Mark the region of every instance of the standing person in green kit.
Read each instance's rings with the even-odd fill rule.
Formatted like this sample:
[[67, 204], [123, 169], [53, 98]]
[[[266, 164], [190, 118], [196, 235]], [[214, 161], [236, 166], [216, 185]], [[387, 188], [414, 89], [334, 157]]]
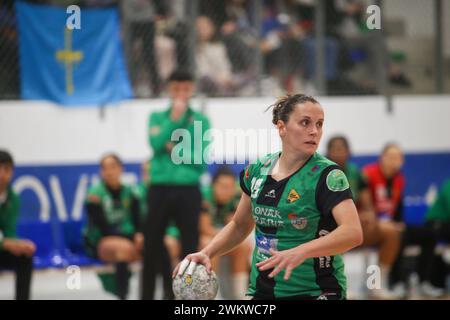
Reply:
[[[201, 113], [193, 110], [190, 106], [189, 101], [194, 92], [194, 78], [190, 73], [182, 71], [175, 71], [168, 79], [168, 90], [171, 101], [168, 110], [152, 113], [149, 122], [149, 140], [153, 153], [150, 170], [150, 174], [152, 182], [148, 192], [148, 213], [144, 227], [145, 241], [142, 292], [142, 299], [154, 299], [155, 278], [162, 255], [162, 250], [166, 250], [163, 240], [165, 232], [170, 220], [173, 219], [180, 232], [181, 251], [183, 256], [198, 249], [199, 235], [198, 225], [201, 206], [201, 194], [199, 188], [199, 181], [206, 168], [202, 153], [208, 145], [204, 142], [202, 133], [206, 132], [210, 127], [208, 118]], [[172, 135], [177, 136], [176, 129], [181, 129], [184, 134], [175, 141], [172, 140]], [[188, 147], [180, 153], [177, 143], [181, 141], [183, 145]], [[170, 265], [162, 266], [168, 273], [170, 278]], [[173, 295], [165, 298], [172, 299]]]
[[16, 224], [19, 213], [19, 198], [12, 189], [10, 184], [13, 175], [14, 163], [12, 156], [6, 151], [0, 149], [0, 268], [13, 269], [16, 274], [15, 297], [18, 300], [28, 300], [30, 297], [30, 289], [33, 265], [32, 261], [32, 257], [36, 249], [35, 244], [29, 240], [22, 239], [18, 239], [16, 233]]
[[115, 281], [111, 287], [108, 275], [103, 275], [102, 280], [106, 290], [110, 290], [123, 300], [127, 298], [130, 272], [127, 265], [140, 259], [143, 245], [143, 236], [140, 230], [140, 212], [139, 201], [134, 194], [132, 187], [124, 184], [120, 181], [123, 170], [122, 160], [116, 154], [107, 154], [100, 160], [100, 169], [101, 181], [89, 188], [86, 202], [87, 216], [87, 224], [83, 232], [84, 236], [84, 242], [87, 254], [102, 261], [115, 264]]
[[242, 242], [250, 234], [256, 222], [255, 232], [256, 244], [253, 255], [249, 289], [247, 294], [255, 299], [346, 299], [346, 278], [344, 272], [344, 263], [341, 254], [361, 244], [362, 240], [361, 226], [346, 176], [340, 167], [316, 152], [321, 139], [324, 121], [324, 111], [318, 101], [308, 96], [297, 94], [279, 99], [273, 106], [273, 124], [277, 127], [282, 143], [282, 151], [267, 155], [241, 172], [241, 186], [243, 193], [233, 219], [222, 230], [206, 247], [199, 252], [189, 255], [174, 269], [173, 276], [180, 276], [187, 270], [194, 270], [190, 264], [202, 263], [210, 272], [211, 268], [211, 258], [225, 254]]
[[[447, 243], [450, 243], [450, 179], [444, 180], [444, 182], [435, 200], [429, 208], [426, 214], [426, 226], [434, 231], [434, 233], [437, 240]], [[439, 255], [434, 258], [432, 262], [432, 280], [437, 287], [444, 288], [446, 287], [446, 280], [450, 272], [450, 265], [444, 262], [442, 255]]]
[[[166, 230], [164, 238], [164, 243], [167, 250], [162, 250], [161, 265], [158, 271], [163, 277], [163, 296], [169, 299], [172, 294], [172, 280], [167, 270], [169, 268], [173, 268], [178, 263], [180, 247], [179, 242], [180, 234], [178, 229], [172, 220]], [[141, 166], [141, 180], [134, 188], [134, 192], [140, 203], [140, 211], [141, 221], [144, 221], [148, 213], [148, 206], [147, 202], [148, 192], [151, 183], [151, 179], [149, 173], [150, 165], [150, 161], [144, 161]]]

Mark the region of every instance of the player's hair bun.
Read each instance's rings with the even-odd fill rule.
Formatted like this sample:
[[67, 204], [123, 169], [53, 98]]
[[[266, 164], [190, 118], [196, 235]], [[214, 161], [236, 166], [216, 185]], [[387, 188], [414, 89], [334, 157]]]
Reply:
[[268, 107], [266, 111], [272, 108], [272, 122], [275, 126], [279, 120], [281, 120], [286, 123], [288, 120], [290, 115], [294, 109], [295, 105], [300, 104], [307, 102], [311, 102], [315, 104], [320, 104], [317, 100], [311, 96], [306, 95], [302, 94], [296, 94], [294, 95], [286, 95], [281, 97], [273, 104]]

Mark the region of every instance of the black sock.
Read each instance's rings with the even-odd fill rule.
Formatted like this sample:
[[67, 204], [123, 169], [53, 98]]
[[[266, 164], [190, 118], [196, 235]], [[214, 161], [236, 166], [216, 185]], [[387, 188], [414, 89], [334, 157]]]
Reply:
[[33, 266], [32, 257], [27, 257], [21, 256], [17, 258], [16, 281], [16, 300], [28, 300], [30, 297], [30, 291], [31, 281]]
[[163, 284], [163, 299], [166, 300], [173, 300], [175, 299], [172, 287], [172, 276], [171, 263], [167, 248], [165, 246], [162, 250], [160, 270], [161, 276], [162, 274]]
[[116, 264], [116, 274], [117, 294], [119, 298], [119, 299], [124, 300], [126, 299], [128, 292], [129, 279], [128, 278], [128, 264], [124, 262], [121, 262]]

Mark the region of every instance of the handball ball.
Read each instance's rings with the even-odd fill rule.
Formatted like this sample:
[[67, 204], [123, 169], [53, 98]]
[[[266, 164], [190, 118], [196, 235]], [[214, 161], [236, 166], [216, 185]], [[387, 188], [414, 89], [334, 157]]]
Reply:
[[212, 300], [216, 297], [218, 290], [218, 280], [216, 275], [213, 270], [209, 275], [204, 265], [198, 264], [195, 268], [192, 275], [188, 275], [186, 271], [182, 276], [176, 276], [173, 282], [173, 291], [175, 296], [177, 300]]

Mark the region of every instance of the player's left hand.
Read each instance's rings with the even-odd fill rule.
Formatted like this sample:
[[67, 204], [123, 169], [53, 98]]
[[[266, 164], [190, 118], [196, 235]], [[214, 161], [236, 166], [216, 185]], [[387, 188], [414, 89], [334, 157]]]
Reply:
[[263, 261], [256, 264], [260, 271], [262, 271], [274, 268], [274, 269], [269, 275], [270, 278], [272, 278], [284, 269], [285, 269], [284, 280], [288, 280], [290, 276], [293, 269], [302, 263], [306, 258], [302, 252], [298, 249], [300, 248], [296, 247], [291, 249], [280, 251], [278, 251], [271, 249], [270, 250], [271, 257]]
[[138, 251], [138, 252], [142, 252], [144, 244], [144, 237], [143, 233], [139, 232], [136, 232], [134, 236], [133, 241]]

